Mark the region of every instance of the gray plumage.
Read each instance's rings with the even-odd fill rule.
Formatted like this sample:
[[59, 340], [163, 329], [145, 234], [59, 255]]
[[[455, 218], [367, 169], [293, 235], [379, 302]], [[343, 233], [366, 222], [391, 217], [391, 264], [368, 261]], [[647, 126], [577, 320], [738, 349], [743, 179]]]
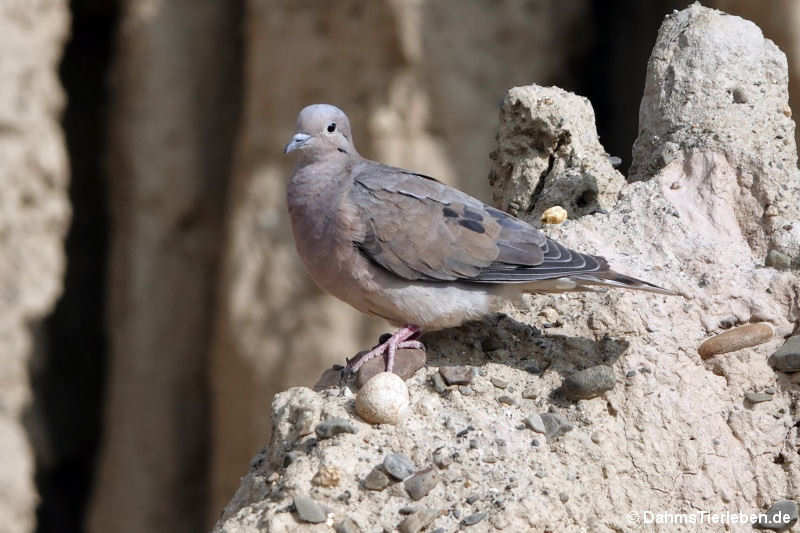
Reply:
[[580, 253], [562, 246], [527, 223], [429, 177], [362, 158], [356, 150], [346, 115], [334, 106], [319, 104], [304, 108], [298, 116], [297, 130], [285, 152], [299, 151], [298, 166], [289, 181], [287, 199], [298, 251], [312, 278], [322, 288], [364, 312], [380, 316], [399, 326], [412, 324], [427, 330], [454, 326], [494, 311], [504, 300], [526, 292], [555, 292], [590, 289], [600, 286], [629, 288], [667, 294], [673, 293], [649, 283], [612, 271], [604, 258]]

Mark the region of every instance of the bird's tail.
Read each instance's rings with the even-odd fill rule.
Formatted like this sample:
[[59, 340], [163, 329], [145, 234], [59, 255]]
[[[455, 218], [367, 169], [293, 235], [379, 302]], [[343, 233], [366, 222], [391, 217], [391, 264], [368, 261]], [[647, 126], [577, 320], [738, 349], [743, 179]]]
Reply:
[[524, 292], [541, 293], [589, 291], [605, 288], [619, 288], [643, 291], [672, 296], [679, 296], [680, 294], [645, 281], [610, 270], [600, 272], [580, 274], [553, 279], [541, 280], [525, 284]]

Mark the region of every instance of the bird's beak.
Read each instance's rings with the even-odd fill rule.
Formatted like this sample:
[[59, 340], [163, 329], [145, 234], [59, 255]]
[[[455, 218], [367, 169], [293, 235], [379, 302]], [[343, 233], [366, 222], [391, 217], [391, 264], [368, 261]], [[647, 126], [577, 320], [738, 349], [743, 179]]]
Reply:
[[311, 137], [310, 135], [303, 133], [295, 133], [290, 142], [285, 146], [284, 150], [284, 154], [287, 154], [299, 148], [308, 141]]

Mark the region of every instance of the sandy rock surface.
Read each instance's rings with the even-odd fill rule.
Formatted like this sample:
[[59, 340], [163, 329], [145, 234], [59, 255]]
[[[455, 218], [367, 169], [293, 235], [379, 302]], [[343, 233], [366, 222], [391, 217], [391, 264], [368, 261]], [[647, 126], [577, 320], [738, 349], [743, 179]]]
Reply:
[[[605, 255], [614, 268], [682, 293], [677, 297], [619, 291], [527, 297], [524, 305], [481, 322], [427, 335], [428, 365], [409, 379], [410, 413], [400, 425], [369, 425], [356, 415], [352, 391], [335, 388], [316, 393], [299, 387], [277, 395], [273, 408], [273, 441], [257, 458], [214, 529], [219, 532], [354, 531], [408, 530], [527, 531], [698, 531], [720, 526], [643, 523], [651, 513], [666, 512], [703, 520], [703, 513], [762, 513], [781, 500], [797, 500], [799, 483], [797, 412], [800, 389], [793, 374], [774, 371], [766, 361], [799, 328], [800, 277], [797, 269], [765, 267], [767, 248], [774, 247], [791, 256], [800, 245], [793, 208], [800, 205], [793, 125], [784, 113], [765, 118], [764, 109], [783, 109], [786, 103], [785, 58], [750, 22], [696, 6], [665, 19], [650, 62], [647, 93], [642, 105], [642, 134], [637, 144], [637, 181], [597, 180], [600, 211], [579, 213], [545, 231], [568, 246]], [[496, 197], [506, 209], [518, 196], [528, 203], [518, 213], [536, 224], [551, 198], [541, 191], [571, 191], [578, 173], [546, 174], [543, 188], [524, 182], [526, 169], [569, 168], [572, 161], [596, 161], [582, 175], [610, 175], [606, 156], [592, 136], [591, 112], [569, 127], [589, 137], [569, 150], [553, 150], [543, 157], [523, 151], [540, 140], [542, 129], [517, 126], [559, 123], [553, 117], [572, 116], [574, 100], [559, 90], [533, 86], [513, 88], [506, 97], [495, 158], [508, 156], [504, 174], [494, 173]], [[769, 323], [775, 334], [756, 345], [702, 359], [697, 348], [709, 337], [749, 323]], [[767, 87], [752, 108], [711, 89], [715, 81], [734, 79], [748, 49], [764, 51], [745, 64], [754, 80], [746, 88]], [[385, 459], [390, 454], [404, 455], [414, 466], [417, 487], [387, 475]], [[351, 421], [354, 429], [320, 441], [313, 428], [333, 417]], [[648, 127], [669, 122], [676, 148], [660, 163], [653, 163], [664, 148]], [[714, 71], [680, 69], [705, 52], [704, 43], [715, 43]], [[568, 376], [599, 365], [612, 369], [614, 382], [610, 391], [608, 370], [586, 372], [565, 389], [591, 399], [568, 400], [563, 385]], [[671, 105], [652, 105], [652, 94], [673, 95], [694, 103], [673, 114]], [[306, 497], [326, 512], [326, 523], [305, 522], [293, 500], [300, 497], [303, 514], [319, 516]], [[752, 531], [751, 524], [726, 523], [729, 531]], [[708, 142], [696, 142], [716, 132], [731, 132]], [[313, 479], [338, 479], [337, 483], [315, 484]], [[740, 128], [757, 123], [746, 136]], [[596, 386], [586, 376], [601, 375]], [[568, 197], [553, 202], [567, 207]]]

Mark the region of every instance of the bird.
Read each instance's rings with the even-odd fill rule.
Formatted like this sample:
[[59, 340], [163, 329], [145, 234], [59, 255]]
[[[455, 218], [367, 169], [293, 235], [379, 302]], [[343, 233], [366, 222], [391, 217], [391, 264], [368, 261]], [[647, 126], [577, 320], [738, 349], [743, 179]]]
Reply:
[[365, 159], [357, 152], [347, 114], [331, 104], [315, 104], [304, 107], [298, 115], [295, 131], [283, 152], [297, 154], [296, 166], [287, 184], [287, 203], [296, 249], [310, 277], [319, 287], [363, 313], [384, 319], [399, 329], [373, 348], [347, 360], [345, 370], [355, 372], [368, 360], [383, 355], [387, 373], [393, 369], [397, 351], [406, 348], [426, 349], [419, 339], [420, 333], [454, 327], [497, 311], [504, 301], [517, 299], [522, 293], [551, 293], [592, 290], [605, 287], [632, 289], [670, 295], [674, 292], [612, 270], [605, 258], [572, 250], [551, 239], [530, 224], [427, 175]]

